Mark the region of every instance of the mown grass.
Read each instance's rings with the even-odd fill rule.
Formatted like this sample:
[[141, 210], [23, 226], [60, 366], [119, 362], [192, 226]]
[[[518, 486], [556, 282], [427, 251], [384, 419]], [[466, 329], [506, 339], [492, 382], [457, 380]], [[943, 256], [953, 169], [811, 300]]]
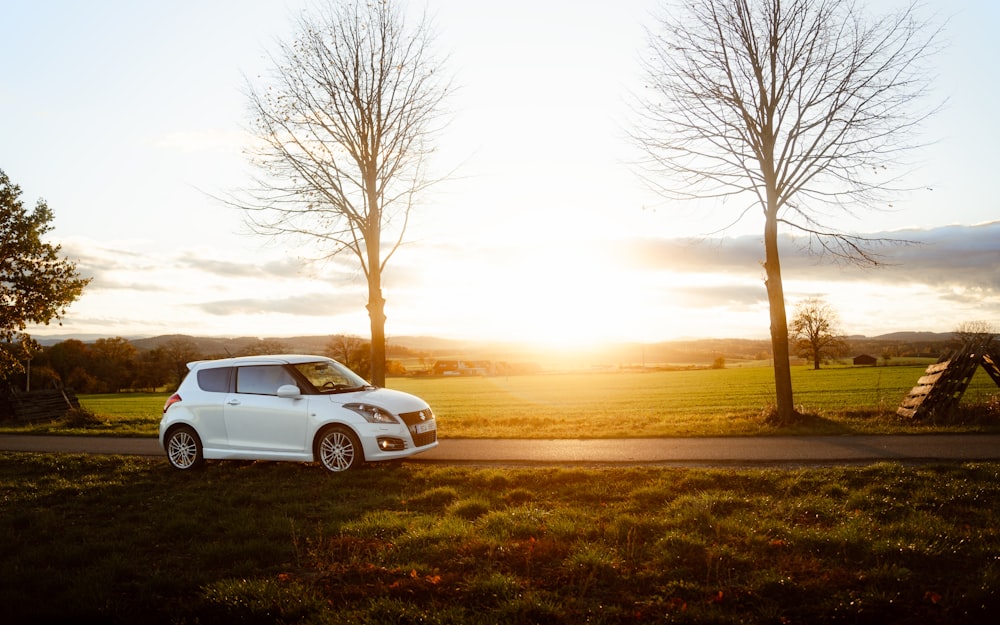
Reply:
[[197, 474], [176, 473], [159, 459], [0, 453], [0, 595], [6, 622], [285, 623], [318, 624], [673, 623], [992, 623], [1000, 609], [1000, 463], [908, 467], [889, 463], [858, 468], [709, 470], [672, 468], [453, 468], [403, 464], [366, 469], [349, 475], [329, 475], [315, 466], [265, 463], [211, 463]]
[[[439, 435], [443, 438], [588, 438], [800, 434], [994, 431], [1000, 428], [997, 399], [1000, 390], [982, 369], [976, 373], [962, 403], [969, 408], [951, 420], [915, 423], [896, 417], [896, 408], [924, 372], [925, 365], [882, 367], [831, 367], [817, 371], [804, 367], [793, 367], [793, 384], [797, 408], [811, 417], [794, 426], [776, 426], [765, 418], [774, 405], [773, 372], [767, 367], [619, 373], [582, 373], [503, 377], [391, 378], [387, 386], [421, 396], [432, 406], [439, 419]], [[166, 394], [81, 395], [81, 403], [94, 417], [86, 422], [59, 422], [17, 427], [5, 425], [0, 431], [68, 434], [155, 435]]]

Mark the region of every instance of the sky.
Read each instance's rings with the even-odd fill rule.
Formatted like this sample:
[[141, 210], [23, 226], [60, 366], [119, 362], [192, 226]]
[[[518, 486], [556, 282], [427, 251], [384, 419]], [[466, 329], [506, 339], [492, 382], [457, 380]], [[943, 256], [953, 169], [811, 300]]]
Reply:
[[[763, 275], [762, 219], [753, 213], [731, 227], [732, 206], [670, 204], [649, 191], [632, 164], [638, 156], [627, 135], [634, 112], [631, 97], [642, 89], [639, 60], [657, 0], [510, 0], [490, 3], [459, 0], [409, 1], [410, 10], [426, 7], [438, 34], [434, 45], [459, 89], [447, 102], [448, 123], [437, 137], [433, 167], [447, 178], [421, 197], [405, 240], [384, 274], [388, 337], [419, 336], [561, 345], [708, 337], [766, 338], [769, 322]], [[292, 35], [293, 18], [313, 3], [302, 0], [178, 0], [166, 4], [120, 0], [5, 0], [0, 89], [0, 167], [20, 189], [26, 206], [43, 197], [55, 214], [51, 238], [92, 282], [58, 324], [28, 328], [34, 336], [135, 337], [171, 334], [271, 337], [336, 334], [369, 335], [365, 288], [359, 269], [348, 262], [310, 263], [291, 244], [248, 234], [240, 213], [216, 199], [249, 185], [247, 86], [270, 68], [268, 53]], [[1000, 166], [1000, 123], [994, 111], [1000, 95], [1000, 4], [991, 0], [925, 0], [924, 14], [948, 18], [931, 97], [947, 104], [922, 130], [929, 145], [914, 155], [920, 160], [909, 179], [917, 189], [894, 200], [890, 208], [836, 221], [845, 232], [912, 240], [919, 244], [887, 249], [884, 268], [860, 269], [809, 256], [792, 240], [781, 250], [787, 310], [806, 297], [823, 297], [838, 314], [842, 333], [873, 336], [898, 331], [951, 331], [961, 322], [983, 320], [1000, 327], [1000, 205], [995, 182]], [[899, 4], [896, 0], [871, 0], [874, 11]]]

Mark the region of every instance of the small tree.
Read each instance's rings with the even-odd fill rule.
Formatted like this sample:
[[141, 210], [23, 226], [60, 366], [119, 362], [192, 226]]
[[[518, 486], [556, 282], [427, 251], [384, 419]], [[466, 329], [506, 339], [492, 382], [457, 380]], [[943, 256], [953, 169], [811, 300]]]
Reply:
[[138, 390], [145, 390], [153, 393], [159, 388], [167, 384], [171, 374], [171, 368], [164, 349], [160, 346], [146, 351], [138, 352], [136, 359], [136, 370], [134, 376], [133, 387]]
[[888, 365], [894, 356], [892, 348], [887, 347], [882, 350], [882, 359], [885, 365]]
[[[69, 305], [77, 299], [90, 280], [79, 277], [75, 263], [59, 256], [62, 246], [44, 242], [43, 238], [52, 228], [53, 214], [44, 200], [38, 200], [33, 211], [28, 211], [20, 199], [21, 191], [0, 169], [0, 342], [20, 345], [21, 353], [28, 357], [39, 348], [24, 331], [28, 324], [46, 324], [61, 319]], [[24, 365], [14, 353], [2, 349], [0, 353], [0, 378], [24, 371]]]
[[370, 347], [368, 342], [358, 337], [343, 335], [335, 335], [329, 340], [325, 349], [325, 355], [341, 363], [362, 376], [367, 378], [371, 371], [370, 354]]
[[237, 356], [248, 356], [274, 354], [281, 354], [289, 351], [286, 343], [278, 339], [258, 339], [256, 341], [247, 345], [238, 352]]
[[48, 348], [48, 356], [51, 367], [55, 370], [64, 387], [70, 387], [80, 392], [87, 392], [83, 389], [74, 387], [70, 383], [71, 376], [77, 371], [87, 371], [90, 367], [92, 359], [89, 346], [77, 339], [69, 339], [58, 343]]
[[969, 321], [959, 324], [954, 331], [955, 337], [959, 344], [959, 347], [988, 347], [994, 340], [996, 336], [996, 331], [993, 325], [987, 321], [979, 320], [977, 321]]
[[187, 363], [204, 358], [193, 340], [186, 338], [172, 338], [163, 345], [164, 357], [171, 370], [167, 379], [175, 386], [180, 384], [188, 372]]
[[100, 338], [94, 342], [90, 349], [91, 359], [91, 374], [97, 377], [103, 385], [105, 392], [119, 392], [133, 387], [137, 372], [137, 349], [124, 337]]
[[846, 339], [840, 335], [837, 329], [838, 318], [836, 313], [822, 298], [810, 298], [797, 304], [790, 327], [796, 353], [800, 356], [812, 361], [815, 370], [819, 370], [822, 357], [836, 357], [846, 353], [847, 345]]

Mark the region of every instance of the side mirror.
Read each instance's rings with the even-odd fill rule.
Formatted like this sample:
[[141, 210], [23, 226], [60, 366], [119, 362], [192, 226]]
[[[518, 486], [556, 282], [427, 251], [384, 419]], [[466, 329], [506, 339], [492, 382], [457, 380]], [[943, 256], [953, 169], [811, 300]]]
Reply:
[[280, 386], [277, 390], [277, 396], [284, 398], [296, 398], [301, 396], [301, 391], [296, 385], [288, 384]]

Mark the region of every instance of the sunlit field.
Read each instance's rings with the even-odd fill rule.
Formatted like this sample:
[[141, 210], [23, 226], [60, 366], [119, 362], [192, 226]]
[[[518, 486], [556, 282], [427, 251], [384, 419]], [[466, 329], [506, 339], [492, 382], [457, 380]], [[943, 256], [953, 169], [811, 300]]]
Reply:
[[[896, 417], [895, 409], [925, 371], [925, 365], [880, 367], [831, 367], [817, 371], [804, 367], [793, 367], [794, 398], [799, 411], [810, 416], [797, 426], [780, 428], [769, 424], [765, 418], [775, 403], [771, 368], [764, 367], [643, 372], [585, 373], [483, 377], [437, 377], [389, 378], [387, 386], [420, 396], [430, 403], [438, 418], [441, 438], [591, 438], [819, 433], [868, 433], [984, 430], [998, 427], [995, 399], [1000, 390], [983, 370], [977, 371], [961, 405], [972, 408], [950, 422], [915, 423]], [[81, 422], [60, 422], [23, 427], [4, 427], [2, 431], [154, 436], [167, 393], [80, 396], [81, 404], [93, 417]]]
[[[743, 435], [778, 432], [764, 421], [774, 402], [773, 372], [767, 367], [716, 370], [667, 371], [643, 373], [600, 373], [502, 377], [427, 379], [415, 378], [392, 379], [389, 386], [426, 398], [440, 418], [443, 437], [590, 438], [713, 435]], [[908, 367], [793, 369], [793, 383], [798, 410], [820, 418], [806, 420], [804, 431], [872, 433], [905, 429], [924, 431], [928, 424], [910, 424], [895, 417], [896, 408], [924, 372], [925, 366]], [[1000, 391], [986, 373], [977, 373], [962, 403], [979, 404]]]

